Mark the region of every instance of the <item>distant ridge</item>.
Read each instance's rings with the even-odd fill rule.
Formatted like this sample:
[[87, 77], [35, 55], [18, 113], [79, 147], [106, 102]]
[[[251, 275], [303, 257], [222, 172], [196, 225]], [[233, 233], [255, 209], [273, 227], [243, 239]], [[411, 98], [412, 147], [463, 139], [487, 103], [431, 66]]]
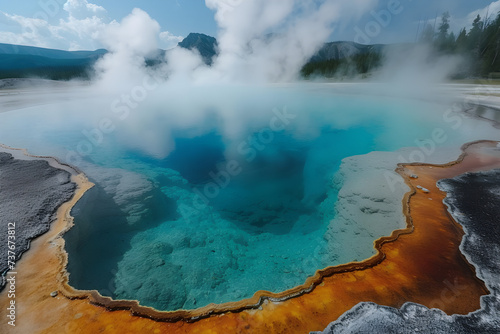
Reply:
[[[29, 78], [38, 77], [56, 80], [66, 80], [74, 78], [89, 78], [89, 72], [96, 61], [108, 52], [105, 48], [92, 51], [67, 51], [37, 47], [0, 43], [0, 79], [11, 78]], [[323, 66], [322, 63], [367, 56], [368, 55], [380, 55], [387, 46], [383, 45], [363, 45], [352, 42], [328, 42], [309, 60], [308, 64], [313, 72], [317, 66]], [[218, 42], [214, 37], [200, 33], [191, 33], [180, 42], [177, 47], [198, 51], [206, 64], [211, 66], [218, 52]], [[154, 66], [165, 62], [165, 55], [168, 51], [159, 49], [157, 54], [146, 61], [147, 66]]]
[[11, 78], [22, 78], [41, 77], [56, 80], [66, 80], [79, 77], [84, 78], [88, 78], [88, 71], [95, 62], [108, 51], [102, 49], [91, 51], [67, 51], [28, 46], [0, 43], [0, 79]]
[[93, 51], [67, 51], [52, 49], [20, 45], [16, 45], [0, 43], [0, 54], [25, 55], [35, 56], [39, 56], [54, 59], [76, 59], [93, 58], [101, 56], [108, 51], [104, 49], [100, 49]]
[[[365, 54], [374, 53], [381, 53], [386, 46], [382, 44], [370, 45], [364, 45], [353, 42], [340, 41], [336, 42], [325, 43], [323, 47], [310, 59], [310, 62], [319, 62], [331, 60], [339, 60]], [[213, 37], [204, 34], [196, 33], [191, 33], [177, 45], [190, 50], [197, 49], [207, 64], [212, 64], [213, 59], [217, 54], [217, 40]]]

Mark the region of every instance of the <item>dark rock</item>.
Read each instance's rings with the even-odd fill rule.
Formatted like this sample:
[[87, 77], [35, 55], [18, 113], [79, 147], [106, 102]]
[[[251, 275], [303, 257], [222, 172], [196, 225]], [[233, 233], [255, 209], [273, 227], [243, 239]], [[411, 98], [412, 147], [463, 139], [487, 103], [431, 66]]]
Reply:
[[217, 40], [213, 37], [204, 34], [194, 33], [190, 33], [185, 39], [177, 45], [186, 49], [192, 50], [194, 49], [198, 51], [207, 65], [211, 65], [213, 63], [213, 59], [217, 53]]
[[52, 167], [46, 160], [22, 160], [14, 159], [11, 154], [0, 152], [0, 271], [2, 275], [1, 290], [5, 285], [5, 275], [8, 270], [8, 228], [15, 223], [14, 233], [10, 234], [15, 236], [15, 257], [17, 261], [24, 252], [28, 250], [30, 241], [48, 231], [51, 223], [55, 218], [55, 213], [60, 206], [71, 199], [76, 189], [76, 185], [70, 181], [71, 173]]

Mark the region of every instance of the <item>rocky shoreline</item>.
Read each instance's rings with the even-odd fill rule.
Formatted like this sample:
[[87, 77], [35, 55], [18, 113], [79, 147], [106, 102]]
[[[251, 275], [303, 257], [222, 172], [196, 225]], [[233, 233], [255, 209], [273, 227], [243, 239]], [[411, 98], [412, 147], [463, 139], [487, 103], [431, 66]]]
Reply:
[[0, 290], [5, 286], [5, 274], [13, 264], [29, 249], [31, 240], [47, 232], [55, 218], [56, 211], [62, 204], [70, 200], [76, 189], [76, 184], [71, 181], [71, 172], [51, 166], [47, 160], [41, 159], [25, 160], [14, 157], [12, 153], [4, 152], [9, 150], [0, 148], [0, 210], [2, 214], [0, 220], [1, 231], [0, 236], [0, 271], [2, 275]]
[[[473, 173], [468, 173], [449, 179], [439, 180], [438, 185], [441, 190], [446, 192], [447, 196], [444, 201], [453, 217], [464, 229], [466, 233], [460, 248], [469, 261], [475, 266], [478, 277], [484, 280], [491, 294], [481, 297], [481, 309], [466, 315], [449, 315], [438, 309], [430, 309], [422, 305], [408, 302], [399, 309], [378, 305], [374, 303], [361, 303], [328, 326], [321, 334], [344, 333], [384, 332], [413, 333], [423, 330], [438, 333], [500, 333], [500, 319], [497, 313], [500, 307], [500, 225], [497, 220], [500, 215], [500, 208], [498, 204], [500, 200], [500, 169]], [[462, 292], [462, 286], [450, 284], [450, 289], [443, 294], [442, 298], [453, 298]], [[500, 148], [496, 152], [500, 156]]]
[[[72, 200], [59, 208], [56, 221], [50, 231], [33, 241], [32, 250], [24, 255], [18, 264], [17, 298], [23, 301], [24, 307], [19, 309], [18, 318], [23, 320], [16, 325], [21, 332], [47, 333], [60, 332], [78, 332], [87, 333], [103, 331], [111, 326], [115, 331], [144, 332], [164, 331], [169, 333], [218, 332], [304, 332], [323, 329], [329, 323], [362, 301], [372, 301], [380, 305], [400, 307], [406, 302], [410, 301], [430, 307], [438, 304], [448, 314], [466, 314], [480, 308], [480, 296], [488, 295], [488, 289], [476, 276], [474, 269], [461, 253], [459, 246], [464, 234], [459, 225], [451, 220], [442, 202], [443, 196], [436, 185], [436, 180], [453, 177], [468, 171], [488, 170], [500, 167], [500, 157], [484, 155], [489, 150], [496, 149], [497, 142], [479, 142], [465, 145], [466, 152], [456, 161], [442, 166], [417, 164], [401, 165], [397, 170], [411, 190], [404, 196], [403, 203], [408, 225], [406, 229], [395, 231], [391, 237], [378, 239], [374, 246], [381, 252], [367, 261], [351, 263], [318, 271], [317, 275], [324, 277], [309, 289], [295, 296], [286, 291], [283, 299], [261, 291], [256, 293], [257, 305], [248, 305], [249, 300], [229, 305], [210, 305], [204, 310], [169, 312], [159, 312], [150, 308], [140, 307], [134, 302], [115, 301], [99, 296], [96, 291], [77, 291], [68, 285], [67, 257], [61, 235], [72, 226], [71, 209], [91, 185], [82, 174], [71, 177], [78, 186], [78, 190]], [[449, 288], [450, 282], [458, 287], [467, 286], [457, 297], [444, 300], [439, 299], [439, 292]], [[0, 307], [8, 306], [9, 300], [4, 292], [0, 297]], [[427, 188], [431, 194], [418, 191], [417, 184]], [[445, 268], [444, 272], [436, 271], [435, 268]], [[430, 207], [421, 207], [422, 203], [428, 203]], [[435, 241], [448, 239], [448, 243]], [[420, 175], [417, 180], [411, 175]], [[39, 310], [54, 310], [47, 313]]]

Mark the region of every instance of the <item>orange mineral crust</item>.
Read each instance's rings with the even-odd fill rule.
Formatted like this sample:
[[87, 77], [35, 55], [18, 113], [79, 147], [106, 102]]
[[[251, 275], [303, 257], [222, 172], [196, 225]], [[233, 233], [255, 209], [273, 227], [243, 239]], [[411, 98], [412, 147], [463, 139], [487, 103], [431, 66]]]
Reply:
[[[398, 307], [409, 301], [444, 310], [448, 314], [466, 314], [480, 308], [480, 296], [489, 293], [484, 284], [476, 277], [474, 268], [458, 249], [464, 232], [448, 213], [442, 201], [446, 195], [435, 186], [438, 180], [457, 176], [465, 172], [500, 168], [500, 155], [496, 149], [497, 142], [477, 142], [464, 146], [464, 154], [455, 162], [441, 166], [417, 164], [401, 165], [397, 170], [412, 190], [403, 199], [408, 228], [396, 231], [389, 237], [377, 240], [374, 244], [379, 253], [366, 261], [327, 268], [318, 272], [302, 286], [277, 295], [260, 291], [250, 300], [216, 306], [212, 305], [192, 312], [159, 312], [152, 309], [139, 307], [136, 303], [113, 301], [101, 297], [95, 292], [78, 292], [68, 286], [65, 265], [67, 259], [61, 234], [71, 224], [70, 209], [91, 185], [82, 174], [73, 178], [80, 187], [73, 200], [59, 209], [58, 218], [48, 233], [33, 241], [31, 249], [17, 264], [16, 296], [17, 312], [16, 327], [7, 326], [2, 320], [2, 333], [249, 333], [304, 333], [323, 329], [331, 322], [360, 302], [370, 301], [383, 305]], [[0, 308], [4, 311], [9, 301], [5, 292], [0, 295]], [[54, 290], [59, 292], [56, 297], [49, 296]], [[416, 186], [428, 189], [428, 194]], [[418, 179], [410, 178], [412, 174], [418, 175]]]

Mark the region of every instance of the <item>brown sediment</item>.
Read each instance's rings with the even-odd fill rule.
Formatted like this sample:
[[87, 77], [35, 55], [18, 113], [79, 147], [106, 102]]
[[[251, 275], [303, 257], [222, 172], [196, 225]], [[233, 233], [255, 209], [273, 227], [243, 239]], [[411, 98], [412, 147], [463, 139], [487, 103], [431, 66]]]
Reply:
[[[359, 302], [368, 301], [383, 305], [398, 307], [409, 301], [432, 307], [438, 307], [449, 314], [466, 314], [480, 308], [480, 296], [488, 293], [484, 283], [477, 278], [473, 267], [458, 249], [464, 233], [460, 225], [452, 219], [442, 201], [446, 195], [435, 186], [439, 179], [455, 177], [465, 172], [500, 168], [500, 155], [490, 154], [496, 146], [496, 142], [483, 141], [464, 145], [464, 153], [457, 161], [441, 166], [420, 164], [400, 165], [397, 170], [412, 190], [403, 199], [408, 228], [392, 232], [391, 236], [378, 239], [374, 244], [379, 253], [366, 261], [331, 267], [319, 271], [303, 285], [279, 294], [262, 291], [257, 292], [253, 298], [234, 303], [211, 305], [192, 311], [160, 312], [150, 308], [139, 306], [137, 302], [116, 301], [100, 296], [96, 291], [77, 291], [69, 286], [65, 269], [67, 258], [64, 248], [64, 241], [60, 236], [71, 224], [70, 209], [91, 185], [83, 175], [73, 176], [79, 187], [73, 200], [60, 208], [57, 221], [48, 233], [33, 241], [31, 249], [16, 266], [18, 272], [16, 298], [19, 302], [16, 332], [43, 333], [234, 333], [242, 332], [265, 333], [303, 333], [323, 329], [330, 323]], [[4, 308], [9, 301], [3, 292], [0, 296], [0, 308]], [[429, 195], [417, 189], [417, 184], [430, 190]], [[56, 298], [49, 297], [52, 290], [61, 292]], [[417, 174], [419, 179], [410, 179], [410, 174]]]

